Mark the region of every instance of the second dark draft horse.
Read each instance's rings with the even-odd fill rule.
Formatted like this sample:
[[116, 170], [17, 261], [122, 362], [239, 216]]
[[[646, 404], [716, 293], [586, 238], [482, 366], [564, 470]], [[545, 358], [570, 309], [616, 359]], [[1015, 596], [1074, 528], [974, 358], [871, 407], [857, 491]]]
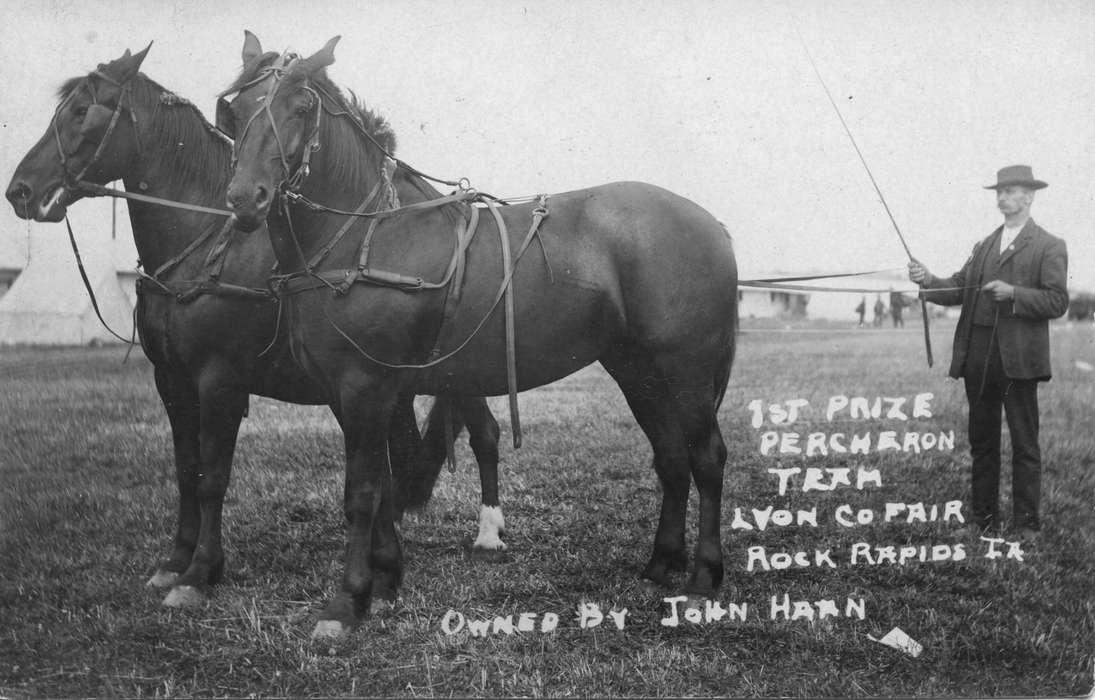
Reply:
[[[484, 208], [467, 190], [443, 197], [410, 167], [392, 160], [364, 125], [373, 115], [341, 93], [327, 76], [337, 38], [308, 58], [262, 51], [257, 38], [247, 33], [242, 74], [226, 92], [221, 116], [236, 132], [236, 164], [226, 197], [242, 231], [254, 231], [265, 223], [283, 274], [282, 287], [293, 350], [307, 371], [333, 395], [346, 442], [345, 509], [348, 537], [342, 587], [322, 612], [314, 635], [338, 635], [361, 619], [375, 601], [395, 599], [404, 569], [401, 545], [394, 526], [386, 441], [391, 412], [401, 391], [502, 395], [509, 391], [507, 345], [511, 338], [518, 391], [555, 381], [599, 361], [619, 385], [637, 421], [650, 441], [663, 493], [653, 552], [641, 575], [666, 586], [672, 571], [686, 568], [685, 519], [691, 479], [699, 492], [698, 535], [688, 593], [711, 596], [723, 578], [720, 514], [726, 448], [715, 416], [728, 382], [735, 347], [737, 271], [729, 233], [712, 215], [688, 200], [651, 185], [623, 182], [547, 196], [535, 202]], [[395, 163], [395, 177], [433, 195], [433, 205], [405, 206], [389, 217], [365, 217], [343, 237], [334, 236], [330, 210], [354, 210]], [[512, 301], [512, 324], [504, 312]]]

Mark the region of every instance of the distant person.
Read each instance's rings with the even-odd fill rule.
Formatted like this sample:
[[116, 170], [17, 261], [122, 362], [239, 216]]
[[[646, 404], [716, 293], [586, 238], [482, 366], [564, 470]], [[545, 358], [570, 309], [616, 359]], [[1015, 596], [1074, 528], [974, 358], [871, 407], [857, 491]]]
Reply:
[[1048, 184], [1033, 177], [1031, 166], [1015, 165], [999, 169], [996, 184], [985, 187], [996, 191], [997, 206], [1004, 216], [1004, 224], [976, 245], [962, 268], [949, 278], [936, 278], [916, 259], [909, 262], [909, 278], [924, 288], [923, 295], [933, 303], [962, 306], [955, 334], [950, 376], [963, 379], [969, 407], [969, 436], [972, 460], [971, 528], [980, 531], [999, 531], [1000, 521], [998, 509], [1001, 462], [1001, 406], [1006, 414], [1012, 449], [1013, 535], [1026, 542], [1035, 538], [1040, 530], [1041, 455], [1039, 445], [1038, 382], [1050, 380], [1051, 374], [1048, 320], [1062, 316], [1068, 308], [1067, 277], [1067, 251], [1065, 243], [1038, 226], [1029, 215], [1035, 192]]
[[890, 291], [890, 307], [892, 320], [894, 328], [904, 327], [903, 314], [903, 309], [907, 303], [903, 295], [899, 292]]
[[880, 294], [876, 299], [874, 306], [874, 316], [873, 323], [874, 327], [878, 328], [882, 327], [884, 320], [885, 306], [881, 299]]
[[858, 327], [863, 327], [864, 325], [865, 314], [866, 308], [865, 297], [863, 297], [860, 302], [855, 308], [856, 314], [857, 312], [859, 316]]

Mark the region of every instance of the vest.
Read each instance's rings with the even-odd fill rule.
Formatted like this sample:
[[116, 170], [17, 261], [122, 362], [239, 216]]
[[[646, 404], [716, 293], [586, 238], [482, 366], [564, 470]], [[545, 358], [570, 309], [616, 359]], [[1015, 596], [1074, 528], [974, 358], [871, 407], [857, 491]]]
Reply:
[[[983, 255], [980, 273], [977, 283], [979, 288], [988, 282], [1000, 278], [1001, 256], [999, 248], [1000, 244], [1000, 234], [996, 233], [984, 244], [987, 249]], [[992, 294], [978, 290], [972, 320], [973, 325], [984, 326], [993, 326], [996, 320], [996, 314], [997, 304], [994, 300]]]

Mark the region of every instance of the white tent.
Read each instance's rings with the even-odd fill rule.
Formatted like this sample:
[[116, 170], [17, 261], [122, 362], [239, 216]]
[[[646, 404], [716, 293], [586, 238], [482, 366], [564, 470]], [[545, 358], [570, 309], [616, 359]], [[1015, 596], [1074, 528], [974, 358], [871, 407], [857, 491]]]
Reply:
[[[93, 341], [118, 342], [100, 323], [80, 276], [63, 224], [36, 224], [31, 227], [29, 256], [24, 259], [25, 267], [10, 289], [0, 300], [0, 344], [83, 345]], [[83, 261], [102, 315], [113, 330], [125, 337], [130, 337], [133, 326], [133, 304], [118, 282], [115, 243], [111, 236], [111, 201], [98, 200], [79, 203], [70, 214]]]

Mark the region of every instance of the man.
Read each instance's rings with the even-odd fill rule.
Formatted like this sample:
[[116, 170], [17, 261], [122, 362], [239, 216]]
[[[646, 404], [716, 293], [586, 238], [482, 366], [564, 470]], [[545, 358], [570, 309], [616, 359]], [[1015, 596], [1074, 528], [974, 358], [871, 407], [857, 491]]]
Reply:
[[892, 319], [894, 328], [904, 327], [903, 313], [903, 309], [906, 305], [906, 301], [901, 293], [891, 290], [890, 295], [890, 306]]
[[1006, 414], [1012, 447], [1013, 532], [1021, 541], [1035, 538], [1041, 526], [1039, 513], [1041, 469], [1037, 383], [1051, 378], [1048, 320], [1062, 316], [1068, 310], [1066, 244], [1037, 225], [1029, 214], [1036, 190], [1048, 187], [1046, 182], [1034, 179], [1030, 165], [1012, 165], [998, 171], [996, 184], [985, 187], [996, 191], [997, 206], [1004, 215], [1004, 224], [975, 246], [964, 266], [950, 278], [936, 278], [915, 259], [909, 263], [909, 278], [920, 285], [925, 299], [939, 304], [963, 306], [955, 333], [950, 376], [964, 379], [969, 408], [969, 435], [972, 459], [971, 526], [982, 531], [998, 531], [1001, 524], [998, 509], [1001, 454], [1001, 406]]

